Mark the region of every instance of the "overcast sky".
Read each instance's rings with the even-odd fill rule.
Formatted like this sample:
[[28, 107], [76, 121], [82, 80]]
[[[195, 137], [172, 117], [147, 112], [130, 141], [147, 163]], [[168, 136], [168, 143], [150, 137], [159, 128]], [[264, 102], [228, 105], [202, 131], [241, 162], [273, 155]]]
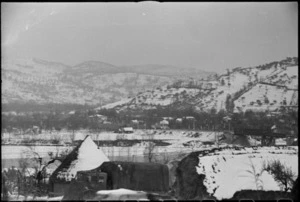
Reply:
[[141, 2], [137, 3], [5, 3], [1, 3], [2, 58], [14, 58], [35, 57], [47, 60], [61, 62], [70, 65], [74, 65], [87, 60], [96, 60], [118, 65], [161, 64], [198, 68], [204, 70], [221, 72], [228, 68], [253, 66], [298, 55], [298, 12], [297, 3], [288, 2], [260, 3], [247, 2], [237, 3], [174, 3]]

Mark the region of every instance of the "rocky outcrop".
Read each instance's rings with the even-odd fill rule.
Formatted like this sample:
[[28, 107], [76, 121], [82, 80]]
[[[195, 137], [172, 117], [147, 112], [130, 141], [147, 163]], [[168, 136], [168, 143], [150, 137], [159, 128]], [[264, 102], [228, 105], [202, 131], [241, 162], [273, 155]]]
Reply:
[[198, 155], [199, 157], [199, 152], [193, 152], [188, 156], [184, 158], [181, 162], [180, 161], [176, 170], [176, 174], [177, 178], [176, 183], [177, 188], [176, 192], [177, 198], [181, 200], [198, 199], [202, 200], [205, 199], [213, 199], [213, 197], [210, 197], [203, 183], [204, 178], [205, 180], [205, 175], [199, 175], [196, 171], [196, 166], [197, 166], [199, 162]]

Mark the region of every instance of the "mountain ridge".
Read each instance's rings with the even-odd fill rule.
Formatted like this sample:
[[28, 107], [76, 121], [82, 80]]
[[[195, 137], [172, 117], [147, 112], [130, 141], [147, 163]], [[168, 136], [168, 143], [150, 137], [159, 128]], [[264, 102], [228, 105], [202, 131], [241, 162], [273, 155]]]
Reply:
[[[169, 84], [178, 79], [193, 76], [193, 72], [188, 75], [183, 75], [173, 74], [169, 67], [165, 69], [163, 74], [156, 70], [146, 69], [142, 70], [137, 67], [130, 67], [126, 68], [99, 61], [85, 61], [76, 65], [72, 66], [57, 62], [49, 61], [37, 58], [14, 59], [6, 58], [1, 64], [3, 86], [2, 97], [3, 103], [20, 102], [35, 102], [39, 104], [48, 103], [65, 103], [78, 104], [99, 105], [113, 102], [133, 95], [145, 89], [151, 89], [161, 85]], [[206, 72], [203, 76], [204, 78], [207, 74]], [[178, 68], [183, 70], [185, 68]]]
[[151, 91], [141, 92], [132, 98], [123, 102], [121, 101], [104, 106], [101, 108], [113, 108], [119, 111], [130, 110], [142, 110], [153, 109], [159, 107], [170, 107], [176, 109], [191, 107], [196, 111], [208, 111], [214, 108], [217, 111], [223, 110], [231, 112], [239, 112], [248, 110], [261, 111], [274, 111], [279, 110], [284, 107], [293, 106], [298, 106], [298, 58], [294, 57], [287, 57], [286, 59], [252, 67], [247, 67], [243, 68], [239, 67], [228, 70], [220, 75], [212, 75], [206, 79], [196, 79], [192, 78], [187, 80], [179, 80], [170, 85], [163, 86]]

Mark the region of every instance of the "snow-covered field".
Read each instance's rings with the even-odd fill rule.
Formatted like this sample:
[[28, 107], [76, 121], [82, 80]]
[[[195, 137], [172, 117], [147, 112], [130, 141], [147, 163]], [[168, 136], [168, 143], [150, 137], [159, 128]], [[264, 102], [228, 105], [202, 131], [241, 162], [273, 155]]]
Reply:
[[[60, 145], [36, 145], [32, 146], [16, 145], [2, 145], [2, 150], [1, 159], [18, 159], [30, 154], [33, 151], [39, 154], [41, 158], [49, 157], [48, 153], [51, 152], [56, 153], [69, 152], [75, 147], [64, 144], [66, 142], [71, 142], [71, 139], [78, 140], [83, 140], [88, 135], [95, 141], [133, 140], [140, 140], [140, 142], [128, 147], [124, 146], [102, 146], [101, 149], [107, 156], [140, 156], [144, 155], [145, 149], [148, 145], [148, 141], [155, 140], [160, 140], [170, 145], [164, 146], [155, 146], [155, 153], [178, 153], [195, 151], [206, 147], [202, 142], [214, 142], [222, 136], [222, 132], [205, 131], [167, 130], [134, 130], [134, 133], [124, 134], [120, 133], [108, 132], [92, 133], [86, 130], [81, 130], [75, 131], [74, 136], [72, 131], [63, 131], [59, 133], [44, 133], [33, 136], [30, 135], [30, 139], [42, 140], [54, 138], [60, 140]], [[10, 135], [9, 142], [13, 143], [20, 142], [21, 140], [29, 137], [23, 137]], [[249, 140], [250, 144], [251, 140]]]
[[63, 197], [64, 196], [52, 197], [44, 196], [38, 197], [28, 196], [26, 197], [22, 195], [17, 196], [17, 195], [12, 194], [8, 196], [8, 201], [61, 201]]
[[264, 164], [276, 160], [278, 160], [293, 171], [295, 178], [298, 176], [298, 147], [258, 147], [257, 149], [253, 148], [242, 148], [241, 150], [229, 149], [219, 151], [203, 156], [199, 156], [199, 164], [196, 168], [198, 174], [204, 174], [206, 177], [203, 184], [206, 186], [208, 192], [217, 198], [218, 200], [231, 198], [236, 191], [245, 190], [263, 190], [267, 191], [269, 190], [278, 191], [283, 190], [283, 187], [275, 181], [273, 175], [262, 169]]
[[[134, 133], [127, 134], [123, 134], [110, 132], [92, 133], [83, 130], [81, 131], [76, 131], [74, 135], [74, 140], [83, 140], [88, 134], [94, 140], [112, 141], [117, 140], [140, 140], [139, 142], [129, 147], [130, 146], [103, 146], [100, 148], [111, 160], [124, 160], [143, 161], [146, 154], [146, 149], [149, 144], [149, 140], [160, 140], [170, 144], [166, 146], [156, 146], [153, 152], [155, 153], [158, 159], [165, 158], [172, 158], [179, 154], [191, 152], [201, 148], [205, 148], [207, 147], [201, 143], [204, 141], [214, 142], [221, 134], [208, 131], [195, 131], [173, 130], [135, 130]], [[75, 147], [64, 145], [64, 141], [70, 142], [73, 135], [71, 131], [62, 131], [61, 133], [41, 134], [30, 138], [40, 139], [53, 137], [61, 140], [61, 145], [50, 145], [46, 146], [42, 145], [29, 146], [19, 145], [2, 145], [2, 152], [1, 154], [2, 164], [18, 166], [18, 159], [32, 156], [35, 151], [45, 162], [49, 157], [49, 152], [53, 152], [54, 154], [64, 152], [69, 153]], [[13, 137], [10, 137], [10, 142], [14, 142]], [[200, 137], [193, 137], [196, 133]]]
[[115, 190], [103, 190], [99, 191], [96, 193], [96, 197], [92, 200], [148, 200], [147, 193], [143, 191], [137, 191], [126, 189], [117, 189]]
[[[171, 131], [167, 133], [156, 134], [152, 136], [147, 135], [141, 131], [137, 131], [136, 133], [128, 134], [121, 134], [110, 132], [103, 133], [97, 134], [89, 134], [93, 140], [116, 140], [120, 138], [126, 140], [152, 140], [150, 139], [159, 140], [163, 140], [171, 144], [167, 146], [157, 146], [157, 152], [163, 152], [166, 150], [170, 152], [178, 151], [179, 148], [191, 150], [182, 144], [193, 140], [202, 141], [215, 141], [215, 134], [212, 132], [200, 132], [202, 135], [199, 137], [189, 137], [189, 135], [196, 132], [189, 131], [191, 132], [177, 131]], [[1, 155], [2, 159], [8, 159], [19, 158], [26, 153], [30, 153], [32, 150], [38, 153], [42, 157], [47, 157], [49, 152], [59, 152], [67, 150], [70, 151], [74, 147], [68, 146], [30, 146], [32, 147], [17, 145], [2, 145], [2, 153]], [[105, 153], [110, 154], [108, 153], [120, 154], [124, 156], [128, 154], [128, 149], [130, 154], [138, 154], [142, 155], [147, 144], [148, 143], [142, 142], [130, 147], [100, 147]], [[77, 133], [75, 136], [75, 140], [83, 140], [87, 134], [82, 133]], [[169, 133], [172, 132], [172, 134]], [[126, 153], [123, 152], [126, 151]]]

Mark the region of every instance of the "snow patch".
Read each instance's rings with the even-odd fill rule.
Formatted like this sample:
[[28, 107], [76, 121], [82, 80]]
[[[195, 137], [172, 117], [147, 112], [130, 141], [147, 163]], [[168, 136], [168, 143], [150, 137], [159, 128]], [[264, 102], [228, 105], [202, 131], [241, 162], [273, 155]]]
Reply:
[[[291, 168], [297, 177], [298, 175], [298, 148], [292, 147], [284, 149], [280, 149], [275, 147], [264, 147], [257, 149], [249, 148], [245, 148], [241, 150], [227, 149], [204, 156], [199, 156], [199, 164], [196, 168], [198, 174], [205, 174], [204, 184], [206, 187], [208, 192], [217, 198], [218, 200], [231, 198], [234, 194], [236, 192], [240, 190], [263, 190], [267, 191], [269, 190], [280, 191], [281, 189], [280, 185], [276, 182], [271, 174], [265, 171], [262, 171], [263, 163], [274, 160], [280, 160], [280, 162]], [[255, 173], [259, 179], [255, 181]]]

